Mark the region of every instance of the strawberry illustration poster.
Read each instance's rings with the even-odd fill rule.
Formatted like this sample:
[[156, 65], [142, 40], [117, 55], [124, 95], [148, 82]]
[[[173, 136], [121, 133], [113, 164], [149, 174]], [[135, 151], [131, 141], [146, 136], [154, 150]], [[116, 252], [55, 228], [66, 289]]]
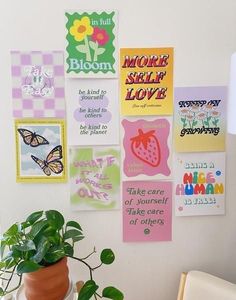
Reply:
[[125, 181], [123, 184], [123, 238], [124, 242], [137, 242], [160, 241], [170, 241], [172, 238], [172, 183], [167, 181]]
[[40, 182], [65, 182], [67, 179], [66, 152], [65, 129], [65, 124], [63, 120], [51, 119], [17, 119], [15, 122], [16, 146], [17, 176], [17, 182], [37, 183]]
[[109, 147], [70, 147], [70, 197], [72, 210], [110, 210], [120, 208], [120, 152], [119, 147]]
[[220, 215], [225, 213], [225, 153], [221, 152], [210, 153], [204, 152], [206, 153], [176, 153], [174, 161], [175, 171], [175, 183], [174, 187], [175, 207], [176, 216], [214, 215]]
[[226, 108], [227, 88], [223, 86], [215, 86], [213, 87], [193, 87], [175, 88], [175, 110], [174, 143], [176, 152], [225, 151], [226, 119]]
[[49, 118], [47, 117], [61, 118], [65, 118], [65, 102], [64, 79], [64, 55], [62, 51], [30, 51], [26, 52], [16, 51], [11, 51], [11, 57], [12, 65], [11, 69], [12, 77], [12, 88], [13, 110], [13, 114], [14, 118]]
[[171, 173], [170, 166], [170, 161], [171, 123], [170, 118], [157, 118], [150, 120], [142, 120], [144, 119], [133, 120], [123, 119], [122, 123], [123, 127], [123, 168], [124, 174], [127, 178], [135, 177], [138, 179], [146, 178], [151, 176], [157, 178], [165, 179], [169, 177]]
[[131, 115], [173, 115], [173, 48], [137, 48], [129, 49], [124, 48], [120, 50], [120, 69], [121, 109], [122, 115], [128, 116]]
[[68, 81], [68, 99], [70, 99], [67, 106], [68, 124], [68, 141], [69, 145], [98, 145], [119, 144], [119, 119], [118, 88], [118, 84], [116, 80], [109, 80], [109, 84], [103, 80], [90, 80], [86, 79], [78, 83], [76, 80]]
[[67, 20], [66, 27], [67, 34], [66, 37], [67, 42], [66, 51], [66, 75], [69, 77], [94, 77], [111, 78], [117, 77], [117, 51], [116, 47], [117, 41], [117, 14], [115, 11], [107, 12], [103, 11], [99, 12], [82, 12], [67, 12], [66, 15]]

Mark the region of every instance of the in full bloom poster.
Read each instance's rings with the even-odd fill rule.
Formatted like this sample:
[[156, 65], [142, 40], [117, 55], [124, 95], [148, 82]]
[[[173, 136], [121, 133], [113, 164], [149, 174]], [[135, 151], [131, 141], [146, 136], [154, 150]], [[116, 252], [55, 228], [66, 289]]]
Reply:
[[101, 77], [106, 78], [117, 77], [117, 51], [116, 47], [117, 41], [117, 14], [114, 10], [109, 12], [103, 11], [86, 11], [88, 12], [81, 11], [76, 12], [66, 12], [66, 39], [67, 43], [66, 48], [66, 73], [67, 77]]

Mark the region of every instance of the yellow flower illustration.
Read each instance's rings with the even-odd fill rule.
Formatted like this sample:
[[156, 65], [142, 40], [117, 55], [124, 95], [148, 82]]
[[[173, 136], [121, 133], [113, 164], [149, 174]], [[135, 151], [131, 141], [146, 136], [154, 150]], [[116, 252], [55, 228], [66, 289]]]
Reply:
[[72, 36], [74, 36], [74, 39], [79, 42], [84, 40], [88, 35], [92, 35], [94, 30], [92, 26], [90, 25], [90, 21], [89, 17], [85, 16], [80, 20], [78, 19], [73, 21], [73, 26], [71, 26], [69, 31]]

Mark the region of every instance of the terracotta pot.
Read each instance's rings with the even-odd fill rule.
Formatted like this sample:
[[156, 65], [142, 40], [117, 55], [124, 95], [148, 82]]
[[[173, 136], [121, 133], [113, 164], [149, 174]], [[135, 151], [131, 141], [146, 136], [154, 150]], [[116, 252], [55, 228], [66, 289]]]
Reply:
[[69, 288], [69, 279], [68, 275], [69, 271], [67, 265], [67, 260], [68, 259], [64, 258], [57, 263], [51, 266], [45, 267], [35, 272], [24, 274], [24, 281], [25, 295], [27, 300], [63, 300], [65, 297]]

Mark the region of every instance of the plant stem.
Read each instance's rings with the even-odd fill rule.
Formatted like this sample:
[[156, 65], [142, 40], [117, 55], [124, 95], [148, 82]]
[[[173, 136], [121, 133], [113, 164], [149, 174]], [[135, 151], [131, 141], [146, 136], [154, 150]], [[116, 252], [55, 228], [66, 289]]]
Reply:
[[78, 261], [79, 261], [84, 264], [89, 268], [90, 275], [90, 279], [93, 280], [92, 272], [93, 270], [89, 264], [83, 260], [79, 258], [72, 256], [67, 255], [67, 257], [69, 257]]
[[87, 36], [85, 36], [84, 41], [85, 41], [85, 45], [87, 49], [86, 50], [86, 60], [88, 61], [92, 61], [91, 56], [89, 44]]
[[97, 269], [103, 265], [103, 263], [102, 263], [96, 267], [92, 268], [92, 272], [93, 271]]
[[95, 42], [96, 47], [94, 49], [94, 62], [96, 62], [98, 57], [97, 52], [98, 48], [98, 44], [99, 43]]
[[22, 280], [22, 275], [20, 275], [20, 278], [17, 286], [12, 289], [7, 292], [10, 293], [11, 293], [19, 288], [21, 284]]
[[102, 296], [97, 293], [94, 294], [100, 298], [102, 298]]
[[85, 257], [83, 258], [81, 258], [81, 260], [85, 260], [95, 253], [96, 253], [96, 251], [95, 246], [93, 251], [94, 252], [92, 252]]
[[17, 266], [14, 266], [12, 273], [6, 286], [4, 290], [4, 292], [6, 292], [10, 283], [13, 277], [14, 273], [14, 272]]

